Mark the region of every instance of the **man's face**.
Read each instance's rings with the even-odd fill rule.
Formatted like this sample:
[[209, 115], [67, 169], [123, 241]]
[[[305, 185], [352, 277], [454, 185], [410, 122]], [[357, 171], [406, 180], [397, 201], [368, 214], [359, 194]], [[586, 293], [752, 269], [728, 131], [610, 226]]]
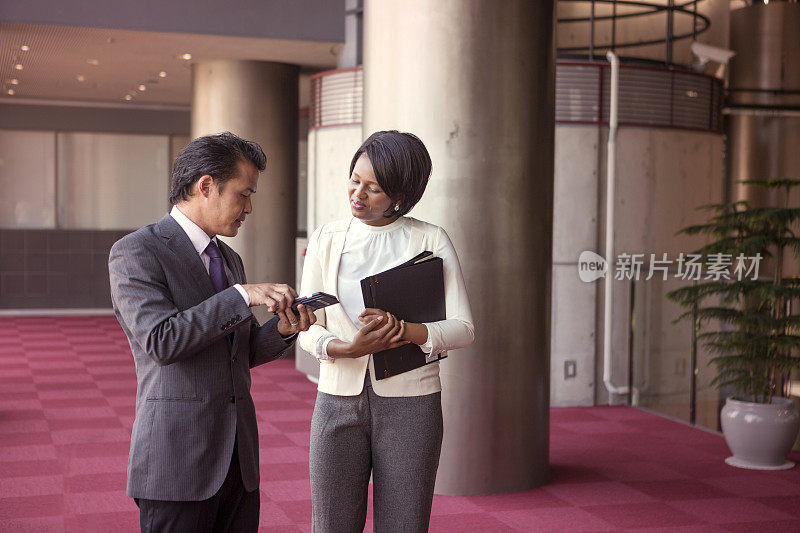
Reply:
[[207, 199], [206, 220], [208, 229], [216, 235], [228, 237], [235, 237], [244, 222], [246, 216], [252, 212], [251, 195], [256, 193], [259, 171], [250, 161], [239, 161], [235, 175], [223, 184], [221, 192], [215, 182], [211, 188]]

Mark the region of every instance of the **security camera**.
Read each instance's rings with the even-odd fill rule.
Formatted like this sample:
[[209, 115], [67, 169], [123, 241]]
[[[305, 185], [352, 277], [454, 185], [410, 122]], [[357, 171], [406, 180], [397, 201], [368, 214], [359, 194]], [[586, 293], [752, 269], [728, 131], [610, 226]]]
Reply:
[[702, 71], [706, 71], [706, 66], [709, 61], [714, 61], [719, 63], [715, 76], [719, 78], [724, 78], [724, 71], [729, 61], [736, 53], [735, 51], [697, 42], [697, 40], [691, 44], [691, 49], [693, 53], [699, 60], [692, 65], [695, 70]]
[[700, 63], [704, 65], [710, 60], [723, 64], [727, 64], [730, 58], [737, 54], [734, 51], [694, 41], [691, 45], [691, 50], [698, 58]]

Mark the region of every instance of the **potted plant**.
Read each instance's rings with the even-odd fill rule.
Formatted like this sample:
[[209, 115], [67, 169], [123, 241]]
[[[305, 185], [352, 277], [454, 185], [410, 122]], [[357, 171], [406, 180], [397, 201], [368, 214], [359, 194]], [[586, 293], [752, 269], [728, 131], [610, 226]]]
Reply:
[[[784, 276], [783, 260], [789, 254], [796, 259], [800, 256], [800, 237], [794, 231], [800, 218], [800, 207], [789, 207], [789, 192], [800, 184], [800, 180], [774, 179], [770, 180], [748, 180], [741, 183], [782, 193], [781, 207], [755, 207], [744, 201], [701, 206], [711, 212], [708, 222], [683, 228], [678, 234], [709, 236], [711, 241], [696, 252], [708, 263], [729, 260], [733, 270], [728, 276], [706, 276], [692, 285], [669, 292], [666, 296], [686, 310], [677, 320], [693, 319], [697, 338], [714, 356], [711, 360], [719, 372], [711, 383], [721, 389], [736, 391], [727, 400], [721, 412], [721, 424], [724, 437], [733, 454], [725, 462], [733, 466], [755, 469], [785, 469], [795, 465], [785, 457], [791, 450], [800, 426], [800, 418], [788, 393], [791, 371], [800, 367], [800, 278]], [[760, 275], [741, 275], [761, 260], [766, 262]]]

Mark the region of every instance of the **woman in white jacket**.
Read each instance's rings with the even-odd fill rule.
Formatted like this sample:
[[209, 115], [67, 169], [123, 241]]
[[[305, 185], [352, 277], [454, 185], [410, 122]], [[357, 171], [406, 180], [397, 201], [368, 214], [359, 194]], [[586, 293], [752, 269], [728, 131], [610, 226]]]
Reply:
[[[317, 323], [299, 337], [300, 346], [317, 357], [321, 364], [317, 399], [312, 420], [310, 457], [313, 531], [362, 532], [366, 518], [368, 483], [372, 474], [373, 484], [374, 527], [376, 531], [427, 531], [442, 439], [441, 385], [438, 362], [432, 362], [414, 370], [376, 381], [371, 354], [407, 343], [417, 343], [432, 360], [452, 349], [468, 346], [474, 337], [471, 313], [458, 258], [449, 237], [442, 228], [405, 216], [421, 198], [431, 173], [431, 159], [423, 143], [413, 134], [382, 130], [370, 136], [353, 156], [347, 190], [352, 218], [320, 226], [309, 239], [300, 290], [303, 295], [321, 291], [336, 295], [342, 304], [317, 311]], [[398, 265], [427, 249], [443, 259], [446, 308], [446, 320], [424, 324], [408, 323], [380, 309], [364, 309], [360, 280]]]

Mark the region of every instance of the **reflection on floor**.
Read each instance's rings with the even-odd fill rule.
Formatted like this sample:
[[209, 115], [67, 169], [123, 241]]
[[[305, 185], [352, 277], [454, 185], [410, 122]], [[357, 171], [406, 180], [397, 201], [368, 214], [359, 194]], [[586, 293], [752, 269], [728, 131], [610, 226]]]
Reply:
[[[800, 468], [779, 472], [756, 472], [733, 469], [722, 463], [728, 452], [721, 437], [625, 406], [551, 409], [551, 443], [552, 481], [544, 487], [515, 494], [461, 497], [436, 496], [430, 530], [440, 532], [549, 531], [616, 531], [629, 529], [663, 531], [800, 531]], [[112, 317], [74, 317], [70, 318], [0, 318], [0, 531], [56, 531], [97, 532], [138, 531], [138, 515], [134, 503], [124, 495], [126, 465], [136, 383], [132, 361], [124, 336]], [[253, 371], [253, 394], [258, 409], [261, 455], [261, 531], [309, 531], [308, 432], [316, 388], [293, 369], [292, 361], [278, 361]]]

